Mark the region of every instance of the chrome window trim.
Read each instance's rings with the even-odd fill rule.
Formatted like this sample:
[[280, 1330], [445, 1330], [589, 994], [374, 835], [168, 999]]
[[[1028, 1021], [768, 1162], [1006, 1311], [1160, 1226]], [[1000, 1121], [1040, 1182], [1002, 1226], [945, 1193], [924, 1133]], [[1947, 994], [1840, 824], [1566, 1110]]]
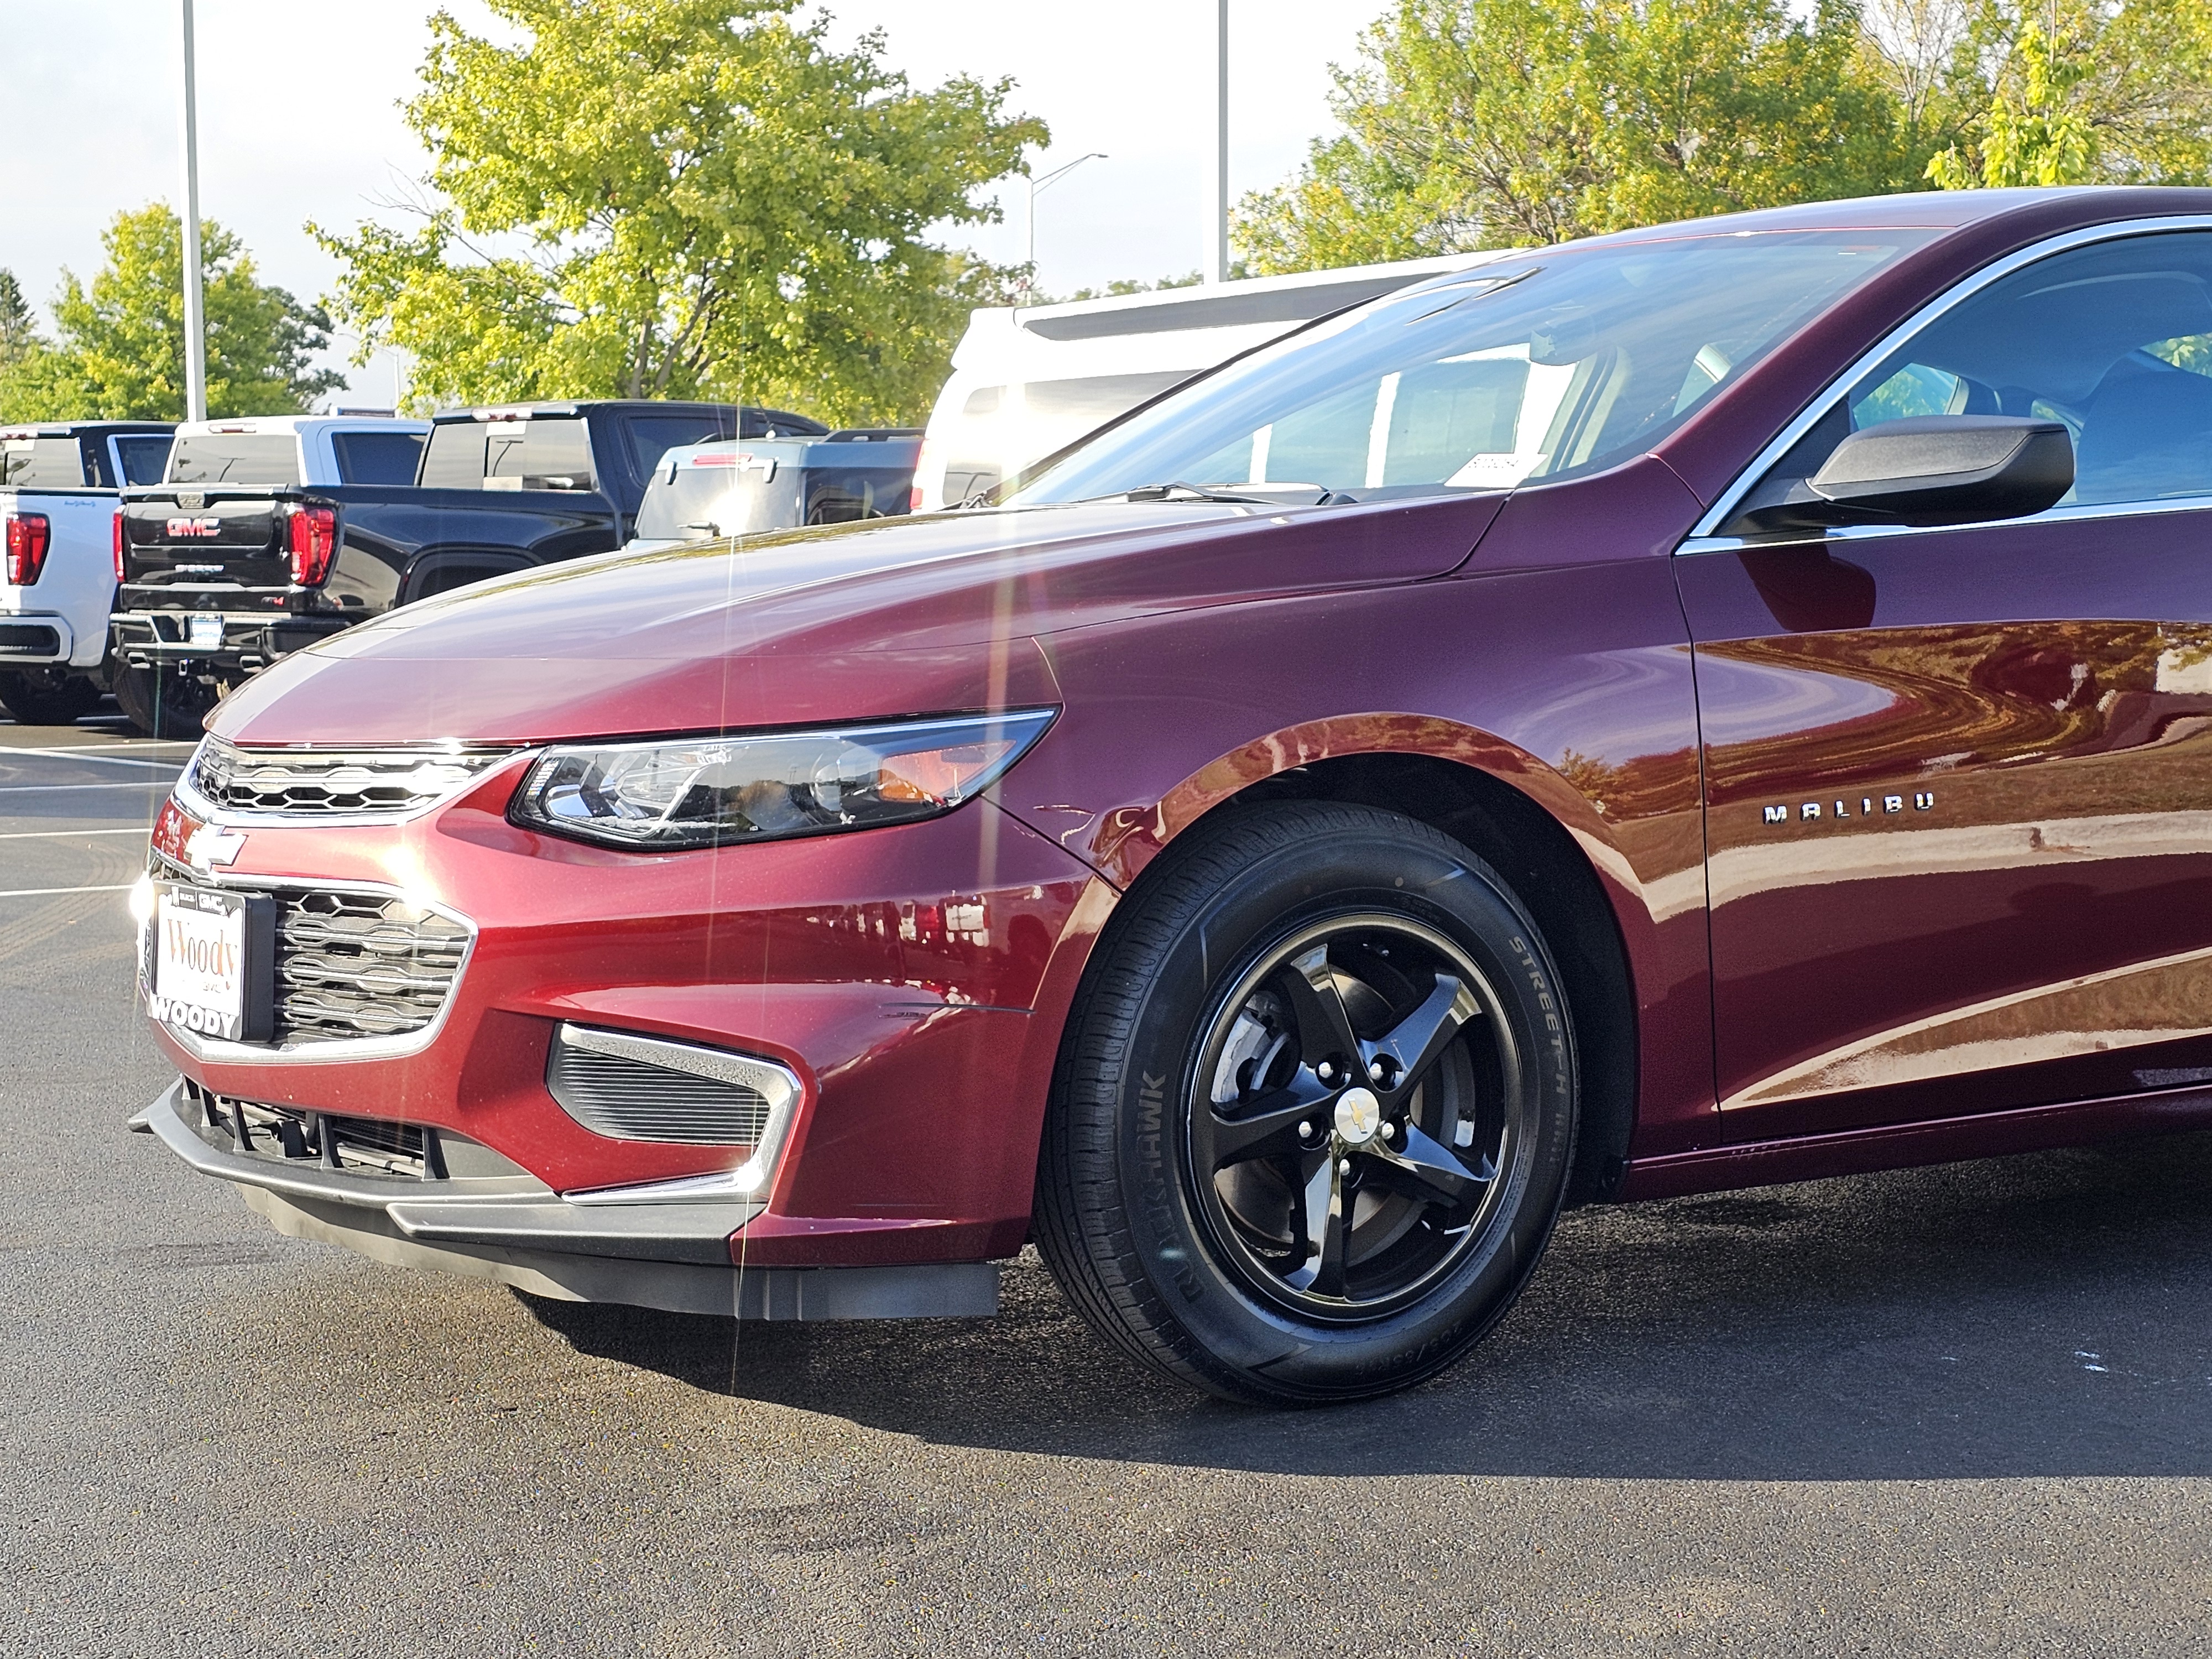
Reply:
[[[470, 917], [442, 902], [427, 901], [384, 884], [199, 871], [178, 864], [155, 851], [148, 872], [157, 880], [170, 879], [252, 892], [289, 890], [352, 893], [386, 899], [398, 899], [442, 916], [465, 929], [467, 936], [446, 997], [434, 1018], [420, 1030], [388, 1037], [340, 1039], [301, 1045], [258, 1044], [205, 1038], [157, 1022], [156, 1028], [198, 1060], [223, 1064], [319, 1064], [405, 1058], [427, 1049], [443, 1030], [457, 1000], [479, 938], [478, 925]], [[140, 924], [134, 975], [142, 1006], [148, 988], [145, 979], [145, 928], [151, 922]]]
[[[1840, 402], [1860, 376], [1939, 318], [1992, 283], [2044, 258], [2098, 243], [2178, 231], [2212, 230], [2212, 215], [2178, 215], [2173, 216], [2116, 221], [2061, 234], [2004, 257], [1969, 275], [1919, 310], [1830, 381], [1723, 490], [1674, 551], [1679, 554], [1695, 554], [1757, 545], [1784, 545], [1784, 538], [1747, 539], [1717, 535], [1717, 528], [1780, 458]], [[2077, 508], [2059, 507], [2025, 518], [1981, 522], [2031, 524], [2080, 514], [2084, 517], [2129, 516], [2159, 507], [2177, 510], [2171, 500], [2156, 503], [2097, 503]], [[1850, 526], [1885, 536], [1938, 533], [1973, 526]], [[1832, 530], [1791, 540], [1834, 538], [1839, 532]]]
[[[537, 748], [517, 748], [445, 793], [416, 808], [399, 813], [300, 813], [227, 807], [211, 801], [195, 787], [192, 778], [206, 744], [219, 740], [209, 733], [196, 745], [172, 788], [179, 805], [198, 822], [243, 829], [289, 830], [376, 828], [412, 823], [448, 805], [459, 795], [498, 775], [505, 766], [519, 761], [536, 762], [542, 751]], [[368, 753], [376, 746], [329, 746], [291, 745], [241, 752], [307, 757], [323, 753]], [[413, 745], [388, 745], [392, 753], [428, 753]]]
[[1710, 535], [1688, 537], [1674, 550], [1678, 556], [1690, 556], [1757, 548], [1842, 544], [1900, 536], [1938, 536], [1998, 526], [2095, 521], [2188, 513], [2212, 512], [2212, 492], [2191, 496], [2154, 498], [2131, 503], [2094, 503], [2055, 507], [2029, 517], [1984, 520], [1945, 526], [1857, 525], [1775, 534], [1755, 538]]

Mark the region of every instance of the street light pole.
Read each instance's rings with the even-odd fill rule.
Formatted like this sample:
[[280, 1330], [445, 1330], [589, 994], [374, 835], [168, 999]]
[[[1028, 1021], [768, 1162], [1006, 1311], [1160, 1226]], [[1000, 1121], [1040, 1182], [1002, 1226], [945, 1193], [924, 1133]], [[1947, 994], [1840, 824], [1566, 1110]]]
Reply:
[[1091, 159], [1109, 159], [1104, 152], [1091, 152], [1079, 157], [1041, 178], [1027, 175], [1028, 191], [1027, 218], [1027, 264], [1030, 273], [1029, 283], [1034, 287], [1036, 263], [1036, 198], [1040, 191]]
[[1216, 285], [1229, 280], [1228, 220], [1229, 213], [1229, 0], [1217, 0], [1215, 54], [1215, 153], [1208, 182], [1206, 207], [1205, 281]]
[[182, 142], [184, 168], [184, 211], [182, 216], [183, 322], [185, 338], [186, 418], [191, 422], [207, 419], [205, 343], [202, 284], [202, 242], [197, 171], [197, 134], [193, 0], [181, 0], [182, 33]]

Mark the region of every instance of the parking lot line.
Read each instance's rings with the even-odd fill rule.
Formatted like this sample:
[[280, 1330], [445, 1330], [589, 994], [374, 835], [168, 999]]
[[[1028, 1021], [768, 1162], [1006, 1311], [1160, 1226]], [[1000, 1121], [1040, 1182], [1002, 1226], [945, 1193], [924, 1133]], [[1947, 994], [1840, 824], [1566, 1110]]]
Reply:
[[0, 755], [14, 755], [31, 757], [66, 756], [71, 759], [87, 763], [158, 768], [174, 768], [182, 766], [179, 761], [164, 762], [94, 752], [30, 747], [0, 745]]
[[0, 832], [0, 840], [47, 838], [71, 838], [78, 836], [127, 835], [146, 836], [151, 832], [145, 825], [123, 828], [112, 828], [58, 831], [21, 832]]
[[134, 884], [125, 884], [121, 885], [49, 888], [22, 890], [0, 890], [0, 899], [64, 895], [79, 893], [127, 892]]
[[9, 794], [24, 793], [55, 793], [73, 791], [130, 789], [144, 790], [160, 787], [165, 781], [145, 780], [133, 782], [85, 784], [0, 786], [0, 793]]

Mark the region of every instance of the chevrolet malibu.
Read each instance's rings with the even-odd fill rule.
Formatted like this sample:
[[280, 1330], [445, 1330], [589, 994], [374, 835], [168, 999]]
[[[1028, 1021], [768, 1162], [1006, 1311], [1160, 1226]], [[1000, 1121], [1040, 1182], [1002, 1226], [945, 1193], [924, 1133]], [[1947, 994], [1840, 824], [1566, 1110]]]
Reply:
[[157, 823], [139, 913], [143, 1002], [180, 1077], [137, 1121], [288, 1233], [563, 1297], [760, 1319], [977, 1315], [996, 1306], [998, 1265], [1033, 1239], [1073, 1304], [1128, 1355], [1180, 1381], [1243, 1401], [1317, 1403], [1396, 1389], [1451, 1364], [1511, 1306], [1564, 1206], [1706, 1192], [2212, 1123], [2212, 191], [2086, 190], [1910, 196], [1787, 209], [1487, 257], [1322, 321], [1167, 393], [1030, 473], [994, 507], [704, 543], [533, 571], [403, 610], [293, 656], [224, 702]]

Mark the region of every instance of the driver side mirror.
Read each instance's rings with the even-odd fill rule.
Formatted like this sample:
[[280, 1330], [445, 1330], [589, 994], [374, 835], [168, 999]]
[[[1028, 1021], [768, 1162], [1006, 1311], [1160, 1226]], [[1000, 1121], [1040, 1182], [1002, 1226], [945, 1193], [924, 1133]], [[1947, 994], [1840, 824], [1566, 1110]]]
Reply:
[[2075, 483], [2075, 459], [2069, 430], [2057, 420], [2005, 416], [1936, 416], [1894, 420], [1850, 434], [1838, 443], [1814, 476], [1790, 489], [1782, 500], [1741, 514], [1754, 532], [1857, 525], [1942, 526], [2025, 517], [2057, 504]]

